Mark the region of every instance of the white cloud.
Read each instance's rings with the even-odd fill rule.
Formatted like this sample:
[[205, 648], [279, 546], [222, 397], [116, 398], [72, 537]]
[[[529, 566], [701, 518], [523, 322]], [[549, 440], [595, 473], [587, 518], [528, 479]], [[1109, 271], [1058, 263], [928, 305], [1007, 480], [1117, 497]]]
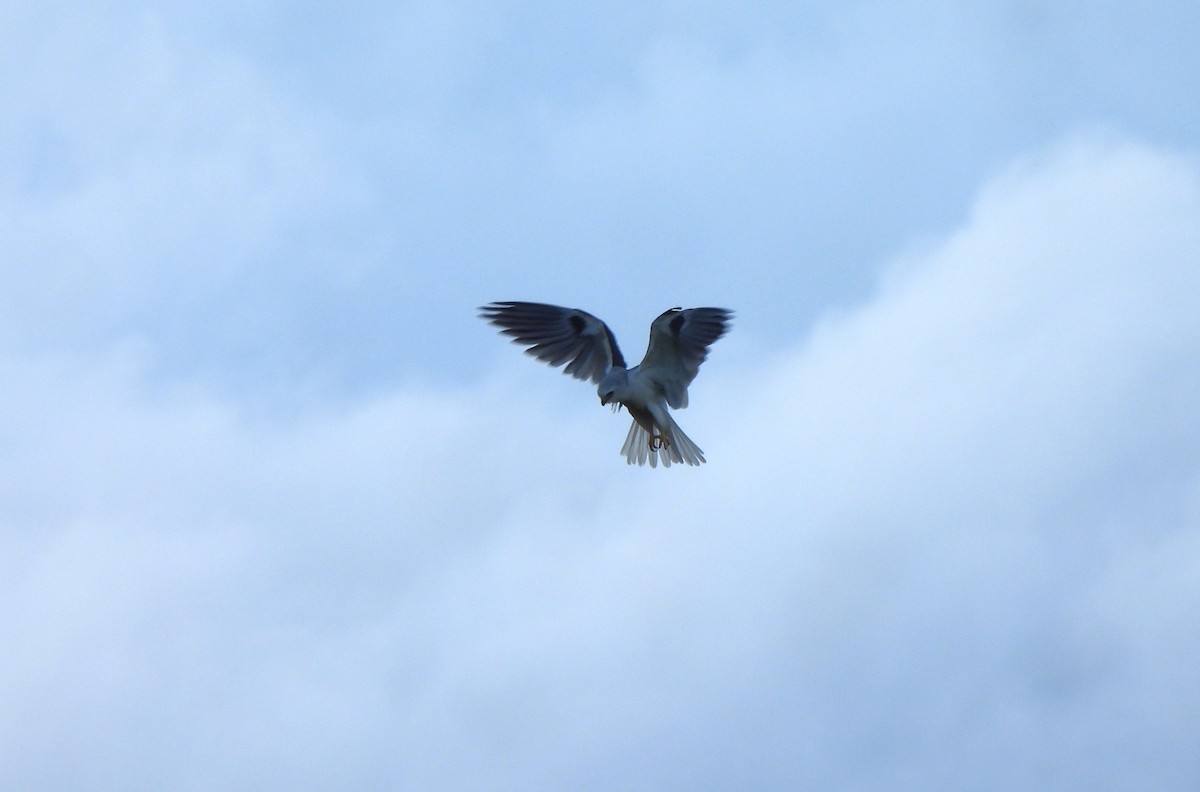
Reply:
[[304, 237], [315, 217], [345, 212], [361, 195], [350, 170], [342, 167], [329, 142], [329, 119], [289, 101], [244, 58], [195, 48], [162, 14], [150, 11], [119, 13], [80, 8], [51, 22], [32, 10], [5, 57], [11, 79], [1, 95], [8, 116], [0, 126], [5, 152], [0, 158], [0, 233], [8, 241], [2, 253], [7, 285], [0, 297], [0, 333], [12, 343], [34, 349], [65, 351], [102, 347], [130, 333], [169, 337], [173, 322], [211, 340], [241, 307], [239, 296], [263, 278], [279, 289], [304, 278], [311, 263], [294, 254], [286, 263], [275, 260], [281, 249]]
[[5, 287], [0, 293], [0, 334], [29, 349], [95, 350], [131, 334], [161, 349], [167, 376], [203, 374], [245, 400], [280, 400], [314, 368], [347, 389], [385, 387], [412, 376], [465, 377], [483, 358], [448, 358], [432, 345], [398, 343], [438, 323], [461, 349], [478, 336], [468, 307], [504, 295], [580, 303], [641, 334], [642, 315], [677, 302], [723, 298], [756, 311], [769, 337], [785, 348], [829, 304], [863, 297], [878, 259], [917, 236], [953, 227], [980, 178], [1015, 154], [1085, 126], [1104, 123], [1140, 139], [1195, 146], [1195, 10], [1187, 3], [1151, 3], [1100, 14], [1037, 4], [767, 3], [750, 10], [734, 4], [608, 4], [566, 11], [523, 2], [355, 3], [332, 10], [272, 2], [200, 3], [177, 1], [126, 8], [83, 3], [6, 3], [0, 33], [0, 209]]
[[963, 228], [896, 261], [870, 301], [824, 322], [799, 349], [756, 359], [753, 315], [716, 348], [680, 421], [710, 456], [702, 470], [629, 470], [617, 454], [625, 423], [594, 409], [589, 390], [496, 346], [504, 371], [476, 390], [407, 389], [269, 420], [196, 386], [147, 382], [153, 347], [121, 347], [100, 358], [6, 356], [0, 376], [3, 559], [0, 679], [0, 782], [11, 788], [259, 788], [267, 786], [406, 788], [931, 788], [1188, 788], [1197, 736], [1200, 569], [1200, 315], [1194, 309], [1200, 247], [1200, 173], [1193, 157], [1091, 138], [1021, 161], [985, 188]]
[[[1200, 175], [1194, 155], [1091, 136], [1014, 162], [965, 211], [964, 192], [1013, 151], [1083, 124], [1108, 123], [1149, 140], [1194, 142], [1195, 9], [1162, 3], [1104, 15], [1005, 3], [924, 13], [866, 2], [825, 9], [647, 9], [621, 15], [541, 17], [529, 28], [517, 6], [430, 3], [337, 12], [342, 26], [269, 4], [136, 11], [5, 5], [0, 46], [0, 257], [0, 601], [0, 786], [7, 788], [847, 788], [1191, 788], [1200, 726], [1200, 644], [1192, 622], [1200, 604], [1200, 321], [1196, 310]], [[568, 300], [579, 292], [617, 328], [631, 358], [659, 301], [727, 299], [739, 312], [736, 332], [718, 346], [681, 421], [711, 458], [703, 470], [628, 470], [617, 454], [625, 423], [596, 410], [590, 391], [490, 341], [469, 307], [496, 296]], [[802, 343], [795, 318], [862, 277], [876, 252], [963, 216], [961, 227], [894, 260], [869, 300], [824, 319]], [[466, 357], [465, 337], [501, 371], [474, 388], [378, 384]], [[329, 400], [356, 366], [371, 369], [365, 396]], [[291, 364], [283, 408], [251, 393]]]

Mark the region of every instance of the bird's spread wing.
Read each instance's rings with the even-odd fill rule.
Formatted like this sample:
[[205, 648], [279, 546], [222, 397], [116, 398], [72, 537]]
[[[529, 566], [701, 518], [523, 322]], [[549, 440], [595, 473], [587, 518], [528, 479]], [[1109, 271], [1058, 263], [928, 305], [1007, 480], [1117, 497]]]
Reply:
[[503, 333], [512, 337], [514, 342], [528, 347], [525, 352], [555, 367], [566, 364], [564, 372], [580, 379], [597, 383], [613, 365], [622, 367], [626, 365], [611, 330], [599, 318], [580, 310], [539, 303], [505, 301], [494, 302], [480, 308], [481, 317], [501, 328]]
[[664, 391], [669, 405], [673, 408], [687, 407], [687, 388], [697, 375], [700, 366], [707, 356], [708, 347], [727, 332], [732, 312], [722, 308], [703, 307], [683, 310], [678, 308], [669, 309], [652, 322], [647, 352], [638, 368], [640, 373], [653, 379]]

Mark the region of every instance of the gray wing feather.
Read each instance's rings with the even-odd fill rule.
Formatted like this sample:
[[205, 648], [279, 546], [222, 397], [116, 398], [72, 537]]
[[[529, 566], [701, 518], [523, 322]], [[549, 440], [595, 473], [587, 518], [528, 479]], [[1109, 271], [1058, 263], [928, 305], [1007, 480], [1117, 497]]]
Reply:
[[615, 365], [624, 367], [625, 363], [611, 330], [598, 318], [581, 310], [539, 303], [505, 301], [491, 303], [480, 308], [480, 316], [498, 327], [516, 343], [526, 346], [525, 352], [555, 367], [565, 365], [564, 372], [576, 378], [596, 383]]
[[664, 390], [669, 405], [673, 408], [687, 407], [687, 388], [697, 375], [700, 365], [707, 359], [708, 347], [727, 332], [733, 313], [727, 309], [708, 307], [685, 309], [676, 308], [668, 310], [655, 319], [651, 327], [649, 346], [639, 368], [658, 383]]

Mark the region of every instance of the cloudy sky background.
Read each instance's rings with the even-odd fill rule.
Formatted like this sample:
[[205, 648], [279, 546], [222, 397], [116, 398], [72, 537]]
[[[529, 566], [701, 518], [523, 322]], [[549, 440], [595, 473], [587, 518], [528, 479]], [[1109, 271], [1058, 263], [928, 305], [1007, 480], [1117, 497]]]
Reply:
[[[1196, 789], [1200, 767], [1200, 48], [1200, 8], [1191, 2], [759, 3], [360, 2], [351, 4], [182, 2], [137, 4], [6, 2], [0, 14], [0, 788], [37, 790], [480, 789]], [[737, 310], [735, 330], [716, 346], [679, 421], [710, 459], [702, 469], [629, 469], [618, 454], [629, 420], [599, 408], [592, 389], [529, 360], [475, 318], [475, 306], [499, 298], [584, 306], [611, 323], [630, 359], [640, 357], [649, 320], [670, 305], [716, 304]]]

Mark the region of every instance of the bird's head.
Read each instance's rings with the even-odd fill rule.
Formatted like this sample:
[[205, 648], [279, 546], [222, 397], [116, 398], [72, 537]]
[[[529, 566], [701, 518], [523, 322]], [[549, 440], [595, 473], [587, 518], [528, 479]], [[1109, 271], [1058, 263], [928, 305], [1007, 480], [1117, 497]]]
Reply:
[[598, 384], [597, 392], [602, 405], [612, 405], [614, 410], [620, 408], [620, 398], [622, 390], [627, 386], [628, 381], [627, 372], [625, 368], [614, 367], [608, 371]]

